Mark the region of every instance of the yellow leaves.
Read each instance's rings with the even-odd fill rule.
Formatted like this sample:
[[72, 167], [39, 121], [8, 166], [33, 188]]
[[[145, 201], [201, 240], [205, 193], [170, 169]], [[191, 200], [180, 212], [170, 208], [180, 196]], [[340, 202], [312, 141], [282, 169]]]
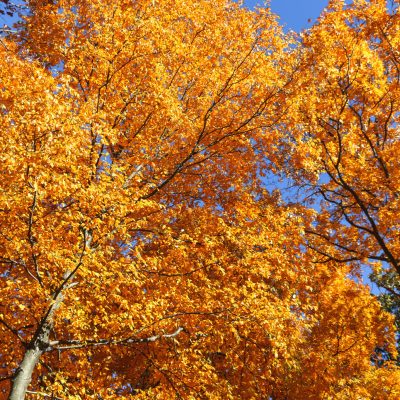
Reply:
[[376, 398], [381, 398], [385, 400], [394, 400], [399, 396], [400, 392], [398, 388], [400, 387], [399, 374], [397, 369], [389, 365], [385, 368], [371, 368], [364, 376], [356, 378], [349, 382], [343, 382], [338, 388], [338, 392], [333, 396], [328, 398], [337, 399], [356, 399], [360, 398], [365, 399], [372, 400]]
[[[51, 340], [91, 346], [45, 352], [47, 369], [33, 376], [32, 389], [38, 389], [44, 379], [49, 393], [62, 398], [174, 398], [177, 392], [182, 398], [288, 398], [315, 399], [346, 392], [346, 385], [364, 386], [378, 398], [377, 384], [381, 371], [370, 366], [370, 355], [376, 346], [393, 347], [392, 320], [366, 291], [347, 277], [349, 269], [324, 259], [316, 250], [326, 251], [325, 235], [343, 235], [351, 245], [360, 243], [367, 250], [374, 246], [347, 226], [341, 227], [323, 207], [317, 211], [301, 205], [286, 205], [277, 192], [269, 195], [259, 177], [270, 161], [295, 172], [296, 178], [331, 193], [341, 178], [365, 188], [359, 198], [375, 197], [370, 209], [384, 199], [385, 180], [375, 173], [380, 156], [396, 175], [397, 148], [391, 146], [397, 140], [388, 124], [385, 146], [382, 122], [397, 105], [395, 94], [388, 99], [387, 61], [362, 29], [356, 35], [339, 12], [342, 2], [336, 2], [337, 13], [328, 14], [304, 39], [304, 52], [297, 53], [266, 8], [255, 13], [225, 1], [118, 1], [112, 6], [102, 0], [81, 1], [63, 0], [56, 5], [35, 3], [35, 10], [23, 24], [19, 55], [1, 50], [2, 137], [0, 211], [0, 232], [2, 315], [29, 340], [58, 290], [64, 301], [54, 318]], [[380, 227], [389, 226], [395, 214], [395, 199], [379, 213]], [[46, 65], [62, 62], [56, 72], [21, 57], [29, 52]], [[317, 221], [321, 226], [319, 240], [305, 240], [305, 234]], [[9, 341], [0, 356], [22, 360], [22, 354], [10, 350], [13, 344]], [[396, 383], [396, 368], [381, 378]], [[324, 186], [319, 182], [330, 174], [334, 177]], [[398, 249], [394, 236], [390, 238], [391, 247]], [[345, 204], [353, 213], [355, 201]], [[342, 205], [348, 197], [338, 193]], [[181, 327], [176, 337], [169, 336]]]

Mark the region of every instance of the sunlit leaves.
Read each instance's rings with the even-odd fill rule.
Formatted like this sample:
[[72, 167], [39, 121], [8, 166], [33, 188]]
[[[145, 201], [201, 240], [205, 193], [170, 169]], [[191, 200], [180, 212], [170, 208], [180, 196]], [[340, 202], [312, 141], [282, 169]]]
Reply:
[[[18, 34], [9, 37], [1, 49], [0, 107], [2, 135], [0, 210], [0, 287], [1, 371], [5, 376], [24, 373], [17, 369], [29, 349], [41, 353], [28, 390], [47, 396], [72, 399], [155, 398], [215, 399], [288, 398], [314, 399], [344, 396], [352, 386], [354, 393], [380, 394], [376, 381], [382, 378], [395, 386], [399, 371], [376, 356], [377, 347], [395, 357], [393, 321], [364, 286], [354, 280], [356, 262], [377, 254], [374, 239], [342, 221], [344, 217], [324, 203], [318, 212], [299, 204], [285, 204], [278, 192], [268, 193], [259, 174], [271, 167], [328, 193], [325, 203], [342, 197], [354, 224], [366, 224], [359, 207], [336, 187], [339, 180], [359, 188], [361, 202], [369, 201], [380, 229], [384, 230], [391, 251], [398, 252], [395, 231], [390, 224], [396, 200], [397, 180], [383, 176], [397, 173], [396, 121], [381, 125], [397, 102], [393, 61], [370, 36], [379, 33], [378, 25], [371, 22], [371, 31], [354, 31], [352, 13], [375, 15], [362, 1], [351, 11], [331, 2], [331, 9], [296, 49], [291, 38], [285, 37], [267, 8], [254, 12], [227, 1], [141, 1], [63, 0], [56, 2], [27, 1], [29, 10], [17, 26]], [[333, 238], [355, 249], [358, 256], [347, 265], [341, 258], [344, 251], [328, 241]], [[330, 175], [330, 180], [317, 186], [322, 173]], [[6, 398], [9, 381], [4, 380], [0, 389]], [[396, 42], [388, 21], [387, 37]]]

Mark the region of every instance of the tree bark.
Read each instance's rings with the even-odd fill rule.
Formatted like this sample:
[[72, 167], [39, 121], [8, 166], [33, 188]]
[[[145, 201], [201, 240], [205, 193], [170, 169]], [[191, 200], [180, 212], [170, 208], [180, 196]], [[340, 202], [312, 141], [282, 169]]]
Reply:
[[32, 378], [32, 374], [37, 363], [38, 363], [39, 359], [43, 352], [38, 346], [31, 347], [33, 348], [28, 348], [25, 354], [22, 362], [15, 374], [12, 384], [9, 400], [22, 400], [25, 398], [26, 392], [30, 383]]
[[39, 361], [42, 354], [50, 349], [50, 333], [53, 326], [54, 316], [64, 299], [63, 290], [76, 286], [76, 283], [69, 283], [74, 277], [76, 273], [82, 264], [86, 249], [90, 243], [91, 238], [87, 230], [83, 229], [83, 248], [76, 266], [72, 272], [68, 271], [65, 274], [66, 276], [52, 296], [49, 307], [47, 311], [42, 318], [36, 331], [32, 339], [28, 345], [22, 361], [15, 373], [12, 382], [12, 386], [8, 400], [24, 400], [27, 390], [32, 379], [32, 375], [35, 367]]
[[59, 307], [63, 298], [60, 292], [54, 298], [54, 302], [50, 307], [48, 311], [42, 319], [33, 338], [28, 345], [22, 361], [15, 373], [12, 382], [12, 386], [8, 400], [24, 400], [28, 388], [31, 382], [33, 372], [42, 354], [50, 348], [50, 334], [52, 327], [54, 314]]

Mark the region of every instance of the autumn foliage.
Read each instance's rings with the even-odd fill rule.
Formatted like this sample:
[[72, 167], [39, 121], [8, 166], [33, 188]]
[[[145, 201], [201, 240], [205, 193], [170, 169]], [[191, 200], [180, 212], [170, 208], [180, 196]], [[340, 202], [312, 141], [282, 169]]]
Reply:
[[[28, 0], [17, 5], [2, 0], [4, 12], [20, 16], [12, 29], [4, 29], [0, 44], [0, 254], [0, 399], [105, 399], [400, 399], [400, 370], [396, 365], [396, 319], [362, 281], [363, 272], [372, 267], [374, 278], [391, 295], [392, 305], [399, 301], [400, 251], [399, 218], [400, 19], [397, 2], [355, 0], [349, 7], [339, 0], [332, 1], [313, 27], [298, 37], [284, 32], [268, 7], [251, 11], [229, 0], [136, 0], [70, 0], [48, 1]], [[290, 182], [291, 191], [282, 189]]]

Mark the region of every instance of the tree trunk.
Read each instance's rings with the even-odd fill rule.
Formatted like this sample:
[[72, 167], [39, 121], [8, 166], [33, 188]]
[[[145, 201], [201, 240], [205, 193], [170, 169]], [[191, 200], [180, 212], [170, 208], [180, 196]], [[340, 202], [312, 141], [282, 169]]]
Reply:
[[10, 393], [8, 400], [24, 400], [25, 398], [26, 392], [31, 382], [33, 372], [42, 354], [49, 349], [49, 339], [52, 326], [54, 313], [58, 308], [63, 298], [60, 292], [55, 297], [54, 301], [40, 323], [35, 334], [27, 347], [24, 357], [14, 376]]
[[39, 343], [35, 343], [37, 344], [31, 348], [28, 348], [24, 356], [23, 360], [21, 364], [17, 370], [14, 378], [12, 384], [9, 400], [24, 400], [26, 392], [31, 381], [33, 372], [35, 367], [39, 360], [43, 352], [39, 347]]
[[40, 323], [33, 337], [28, 346], [23, 359], [14, 376], [10, 393], [8, 400], [24, 400], [27, 390], [32, 379], [32, 375], [35, 367], [39, 361], [42, 354], [50, 349], [50, 333], [53, 326], [54, 316], [64, 299], [63, 290], [74, 287], [77, 283], [69, 283], [74, 277], [81, 265], [86, 249], [90, 244], [91, 237], [85, 229], [83, 232], [83, 248], [78, 262], [73, 272], [67, 271], [64, 279], [52, 296], [49, 308], [42, 318]]

